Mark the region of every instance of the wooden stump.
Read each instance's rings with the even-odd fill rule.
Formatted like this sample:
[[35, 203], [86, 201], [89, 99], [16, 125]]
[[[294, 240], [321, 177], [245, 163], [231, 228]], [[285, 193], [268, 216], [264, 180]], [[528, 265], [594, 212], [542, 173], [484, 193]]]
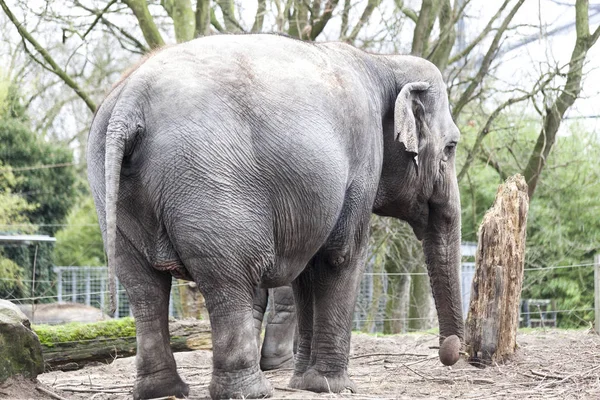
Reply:
[[176, 307], [179, 314], [178, 318], [185, 319], [193, 318], [196, 319], [208, 320], [209, 318], [208, 312], [205, 303], [205, 301], [195, 282], [182, 280], [178, 280], [179, 301], [179, 305]]
[[475, 276], [472, 285], [471, 296], [465, 334], [466, 349], [471, 363], [480, 366], [494, 362], [502, 362], [516, 350], [516, 333], [519, 323], [519, 314], [520, 300], [523, 278], [527, 215], [529, 204], [527, 185], [522, 175], [516, 175], [507, 179], [505, 183], [499, 187], [494, 204], [486, 214], [479, 229]]

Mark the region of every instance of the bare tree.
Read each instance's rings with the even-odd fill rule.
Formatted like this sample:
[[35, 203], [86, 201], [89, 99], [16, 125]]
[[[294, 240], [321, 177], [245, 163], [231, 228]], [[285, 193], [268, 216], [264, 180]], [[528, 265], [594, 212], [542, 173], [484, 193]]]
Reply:
[[[575, 9], [576, 42], [570, 61], [564, 66], [540, 68], [538, 79], [532, 82], [508, 84], [495, 76], [510, 51], [531, 42], [531, 35], [522, 35], [511, 41], [518, 27], [514, 21], [526, 0], [505, 0], [484, 20], [477, 23], [482, 28], [471, 38], [464, 30], [465, 20], [488, 5], [468, 0], [422, 0], [415, 9], [402, 0], [263, 0], [241, 2], [232, 0], [136, 0], [72, 1], [76, 13], [69, 13], [64, 1], [45, 1], [40, 9], [22, 0], [14, 7], [0, 0], [0, 7], [17, 32], [13, 53], [26, 54], [26, 61], [15, 75], [23, 85], [32, 85], [23, 77], [33, 74], [42, 77], [28, 95], [27, 104], [39, 109], [33, 122], [41, 131], [51, 132], [57, 121], [69, 121], [77, 127], [68, 135], [61, 133], [63, 139], [84, 144], [87, 125], [104, 92], [126, 67], [144, 54], [169, 43], [182, 42], [204, 35], [232, 32], [260, 32], [275, 31], [307, 41], [337, 39], [372, 51], [391, 52], [403, 51], [428, 59], [440, 68], [447, 80], [454, 118], [462, 125], [474, 122], [473, 132], [465, 135], [465, 155], [459, 169], [459, 181], [467, 178], [475, 161], [484, 158], [502, 177], [506, 168], [485, 145], [502, 126], [498, 122], [515, 104], [539, 110], [540, 134], [526, 165], [521, 166], [532, 196], [551, 152], [562, 118], [580, 95], [588, 51], [597, 41], [600, 29], [590, 33], [588, 0], [576, 0]], [[404, 225], [387, 225], [376, 218], [373, 227], [376, 232], [387, 232], [391, 242], [375, 249], [376, 269], [393, 273], [422, 273], [423, 262], [416, 255], [420, 245]], [[430, 305], [423, 295], [428, 292], [427, 280], [401, 275], [390, 275], [388, 283], [388, 319], [395, 320], [398, 315], [428, 319]], [[536, 36], [557, 34], [569, 28], [556, 26]], [[402, 324], [388, 323], [385, 329], [390, 332], [400, 329]], [[541, 99], [544, 107], [536, 106]], [[402, 291], [397, 295], [389, 290]]]

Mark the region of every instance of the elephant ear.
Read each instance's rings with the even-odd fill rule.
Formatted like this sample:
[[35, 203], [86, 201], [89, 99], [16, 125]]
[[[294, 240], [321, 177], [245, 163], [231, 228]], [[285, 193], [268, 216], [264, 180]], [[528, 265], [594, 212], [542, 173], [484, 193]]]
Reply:
[[424, 91], [430, 87], [429, 83], [425, 82], [412, 82], [403, 86], [395, 102], [394, 117], [394, 121], [396, 140], [403, 144], [406, 151], [413, 159], [418, 172], [418, 160], [419, 138], [415, 116], [413, 110], [413, 100], [415, 96], [415, 92]]

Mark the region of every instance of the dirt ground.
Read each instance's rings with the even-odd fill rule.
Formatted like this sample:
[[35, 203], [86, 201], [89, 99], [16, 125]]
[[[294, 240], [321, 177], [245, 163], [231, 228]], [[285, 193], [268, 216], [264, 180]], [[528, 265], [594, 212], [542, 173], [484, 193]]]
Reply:
[[[519, 333], [518, 340], [520, 347], [515, 357], [508, 363], [480, 369], [474, 367], [461, 360], [453, 367], [445, 367], [437, 360], [437, 351], [428, 347], [437, 345], [437, 336], [430, 334], [419, 334], [384, 336], [354, 334], [349, 372], [360, 393], [322, 394], [287, 389], [287, 383], [291, 375], [291, 369], [265, 373], [275, 388], [273, 399], [342, 398], [419, 399], [600, 399], [600, 337], [585, 331], [537, 330]], [[89, 366], [78, 371], [45, 373], [39, 376], [39, 386], [67, 399], [89, 399], [100, 400], [129, 398], [135, 377], [134, 358], [117, 359], [108, 365]], [[207, 398], [211, 371], [211, 351], [196, 351], [176, 354], [179, 372], [191, 386], [190, 399]], [[26, 380], [12, 381], [0, 385], [0, 397], [15, 399], [53, 399], [36, 389], [36, 385]]]

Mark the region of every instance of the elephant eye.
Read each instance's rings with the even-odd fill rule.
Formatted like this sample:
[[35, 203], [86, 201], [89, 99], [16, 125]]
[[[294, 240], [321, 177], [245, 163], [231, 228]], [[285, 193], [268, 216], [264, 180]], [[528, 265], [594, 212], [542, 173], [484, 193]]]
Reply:
[[449, 143], [448, 143], [444, 149], [444, 159], [447, 159], [454, 154], [454, 153], [457, 143], [458, 142], [454, 141]]

